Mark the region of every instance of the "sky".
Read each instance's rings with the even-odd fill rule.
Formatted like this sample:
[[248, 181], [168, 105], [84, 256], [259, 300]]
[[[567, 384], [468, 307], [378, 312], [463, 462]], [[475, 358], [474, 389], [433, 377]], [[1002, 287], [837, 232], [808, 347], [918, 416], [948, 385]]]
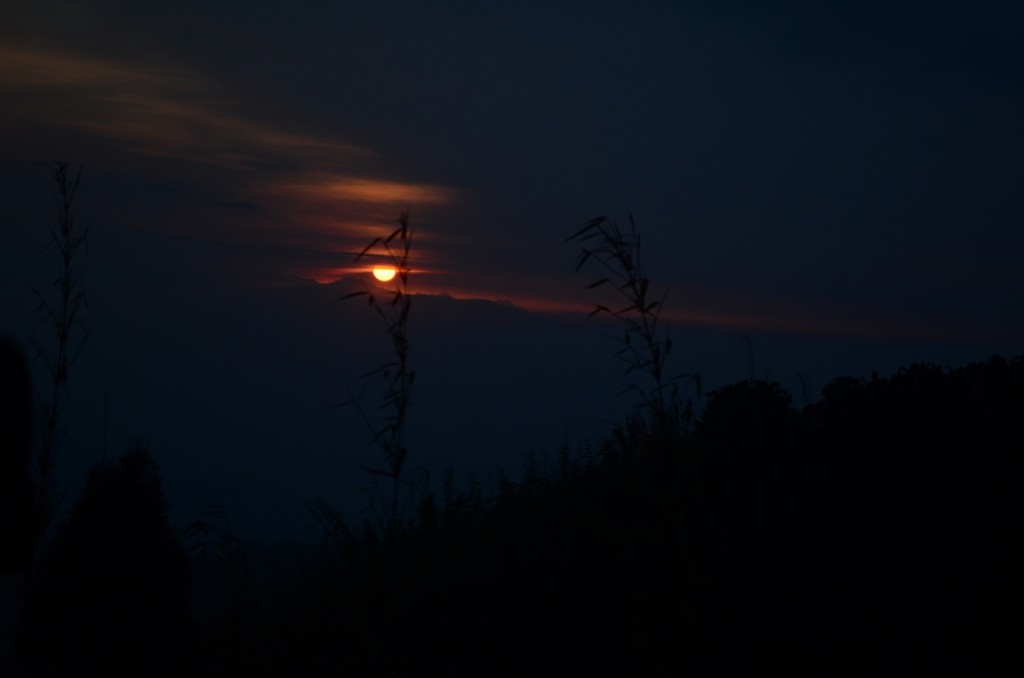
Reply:
[[[1024, 345], [1024, 190], [1024, 10], [1018, 2], [668, 2], [268, 2], [182, 1], [159, 7], [117, 0], [39, 1], [5, 8], [0, 33], [0, 197], [5, 205], [0, 245], [3, 332], [22, 336], [27, 286], [46, 284], [50, 271], [43, 247], [52, 215], [48, 164], [61, 159], [83, 169], [77, 212], [91, 230], [87, 265], [93, 329], [93, 407], [120, 389], [125, 419], [168, 447], [195, 444], [167, 433], [168, 420], [137, 411], [126, 380], [158, 375], [134, 385], [159, 403], [198, 390], [216, 411], [215, 369], [231, 362], [238, 403], [260, 389], [236, 385], [249, 368], [240, 345], [257, 345], [307, 354], [330, 350], [330, 331], [372, 342], [373, 317], [346, 310], [335, 320], [295, 312], [323, 295], [326, 313], [336, 313], [326, 283], [367, 274], [352, 256], [409, 210], [413, 230], [413, 290], [434, 295], [507, 302], [526, 310], [492, 316], [472, 304], [446, 310], [442, 299], [424, 304], [436, 349], [427, 364], [444, 366], [457, 345], [463, 359], [450, 373], [473, 378], [469, 335], [554, 356], [554, 336], [578, 343], [587, 331], [565, 314], [608, 299], [583, 288], [598, 272], [572, 273], [579, 246], [563, 241], [583, 223], [599, 214], [638, 225], [644, 269], [656, 287], [669, 290], [664, 314], [687, 351], [681, 370], [716, 370], [719, 383], [757, 369], [791, 381], [800, 369], [817, 383], [843, 372], [890, 371], [912, 359], [951, 363], [1019, 353]], [[544, 379], [551, 403], [571, 400], [570, 382], [608, 376], [594, 361], [607, 344], [562, 356], [583, 361], [557, 379], [549, 359], [533, 373], [509, 355], [481, 357], [530, 378], [505, 390], [521, 396], [503, 407], [521, 415], [530, 385]], [[332, 396], [366, 364], [365, 342], [328, 361], [337, 376], [316, 390], [283, 371], [271, 385]], [[575, 424], [577, 415], [553, 408], [545, 425], [509, 427], [533, 432], [533, 443]], [[278, 370], [268, 347], [248, 357]], [[452, 381], [436, 400], [450, 402], [461, 386]], [[189, 386], [181, 375], [208, 364]], [[297, 421], [266, 403], [276, 421]], [[760, 355], [744, 357], [746, 336]]]

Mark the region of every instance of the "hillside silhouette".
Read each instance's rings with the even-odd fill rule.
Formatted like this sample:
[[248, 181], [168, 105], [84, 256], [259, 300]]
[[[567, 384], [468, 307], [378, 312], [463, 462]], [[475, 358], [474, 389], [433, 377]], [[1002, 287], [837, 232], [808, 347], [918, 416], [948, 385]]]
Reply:
[[323, 505], [324, 546], [295, 558], [286, 577], [274, 564], [275, 576], [247, 578], [231, 596], [192, 589], [210, 600], [196, 622], [182, 605], [200, 560], [186, 561], [182, 541], [163, 519], [159, 477], [143, 447], [97, 467], [71, 515], [45, 550], [19, 632], [20, 665], [41, 676], [80, 666], [100, 667], [111, 675], [166, 675], [167, 667], [188, 666], [190, 675], [521, 675], [542, 666], [561, 671], [656, 675], [791, 672], [840, 674], [954, 672], [1008, 676], [1021, 668], [1024, 545], [1020, 535], [1022, 461], [1017, 428], [1024, 412], [1024, 360], [993, 358], [956, 369], [918, 363], [889, 378], [832, 380], [819, 400], [798, 412], [786, 391], [772, 381], [745, 381], [715, 389], [684, 437], [666, 445], [638, 412], [602, 440], [529, 462], [521, 479], [447, 478], [440, 493], [422, 495], [418, 508], [389, 539], [377, 524], [350, 525]]

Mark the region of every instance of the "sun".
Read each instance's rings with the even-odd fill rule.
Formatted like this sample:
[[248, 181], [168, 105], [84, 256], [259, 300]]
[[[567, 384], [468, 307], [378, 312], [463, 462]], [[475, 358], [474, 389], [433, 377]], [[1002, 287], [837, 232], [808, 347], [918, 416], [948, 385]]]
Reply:
[[397, 270], [394, 266], [384, 265], [375, 265], [372, 271], [374, 277], [381, 282], [387, 282], [392, 280], [397, 274]]

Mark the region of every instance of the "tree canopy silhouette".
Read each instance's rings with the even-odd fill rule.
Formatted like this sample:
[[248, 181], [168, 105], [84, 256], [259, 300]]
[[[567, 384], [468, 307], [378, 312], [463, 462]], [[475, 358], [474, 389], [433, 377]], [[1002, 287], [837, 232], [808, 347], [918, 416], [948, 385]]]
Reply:
[[25, 663], [45, 672], [100, 672], [107, 675], [162, 675], [173, 668], [188, 629], [187, 595], [189, 588], [188, 562], [179, 537], [168, 522], [160, 474], [147, 448], [137, 440], [118, 460], [100, 462], [90, 470], [84, 490], [43, 555], [31, 582], [18, 639], [19, 650]]
[[30, 472], [30, 463], [32, 439], [32, 394], [28, 366], [24, 355], [15, 342], [0, 336], [0, 572], [15, 570], [25, 564], [31, 555], [35, 541], [34, 490]]

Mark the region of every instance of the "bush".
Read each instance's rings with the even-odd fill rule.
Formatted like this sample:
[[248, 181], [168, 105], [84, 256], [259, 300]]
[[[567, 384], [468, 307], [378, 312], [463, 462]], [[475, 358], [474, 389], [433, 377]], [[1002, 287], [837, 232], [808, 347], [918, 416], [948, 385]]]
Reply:
[[17, 343], [0, 336], [0, 572], [14, 571], [25, 565], [33, 552], [35, 542], [34, 489], [30, 472], [30, 461], [32, 446], [32, 394], [27, 361]]
[[71, 513], [46, 550], [30, 581], [25, 612], [18, 635], [18, 649], [25, 664], [41, 672], [62, 674], [73, 669], [77, 673], [115, 675], [162, 675], [170, 671], [180, 657], [189, 622], [186, 605], [189, 586], [188, 562], [182, 544], [167, 519], [160, 474], [146, 447], [137, 441], [116, 462], [100, 462], [89, 471], [87, 484]]

